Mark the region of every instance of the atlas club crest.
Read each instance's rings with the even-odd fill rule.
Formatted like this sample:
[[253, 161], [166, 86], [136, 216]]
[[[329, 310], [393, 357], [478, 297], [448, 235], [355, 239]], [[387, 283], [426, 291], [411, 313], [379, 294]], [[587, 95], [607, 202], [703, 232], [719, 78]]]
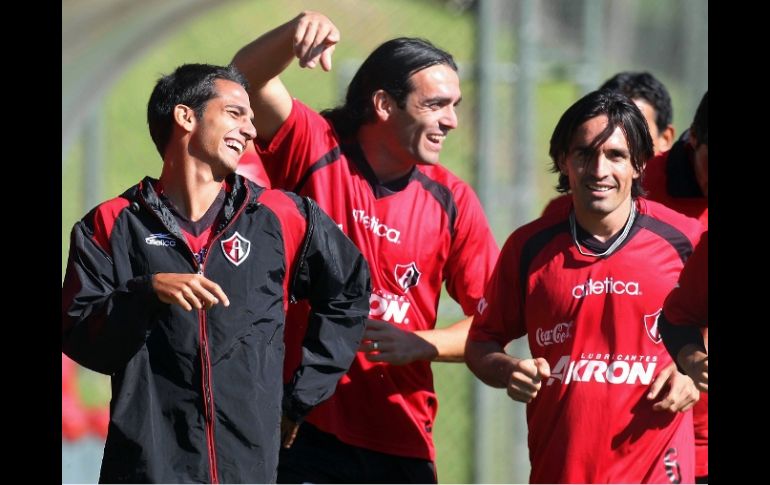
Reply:
[[654, 313], [650, 315], [644, 315], [644, 325], [646, 332], [648, 336], [653, 342], [657, 344], [661, 342], [661, 336], [658, 327], [658, 320], [663, 309], [659, 309]]
[[394, 272], [396, 281], [401, 288], [405, 293], [409, 291], [410, 288], [415, 286], [419, 283], [419, 279], [421, 275], [414, 262], [404, 265], [400, 264], [396, 264]]
[[250, 253], [251, 242], [243, 237], [236, 231], [231, 237], [221, 241], [221, 247], [226, 258], [232, 263], [237, 266], [244, 262]]

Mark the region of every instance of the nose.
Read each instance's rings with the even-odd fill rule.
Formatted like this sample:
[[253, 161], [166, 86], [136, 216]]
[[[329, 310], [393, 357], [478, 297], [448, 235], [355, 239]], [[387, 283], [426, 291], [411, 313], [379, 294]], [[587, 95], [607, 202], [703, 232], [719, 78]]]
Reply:
[[440, 121], [441, 125], [449, 129], [453, 129], [457, 128], [458, 124], [458, 118], [455, 106], [449, 105], [444, 108], [444, 112], [442, 117]]
[[241, 133], [246, 139], [246, 141], [255, 139], [257, 134], [256, 129], [252, 122], [250, 120], [246, 120], [241, 129]]
[[600, 152], [596, 156], [592, 157], [588, 163], [587, 170], [588, 173], [597, 179], [602, 179], [609, 176], [610, 170], [610, 166], [611, 162], [604, 154]]

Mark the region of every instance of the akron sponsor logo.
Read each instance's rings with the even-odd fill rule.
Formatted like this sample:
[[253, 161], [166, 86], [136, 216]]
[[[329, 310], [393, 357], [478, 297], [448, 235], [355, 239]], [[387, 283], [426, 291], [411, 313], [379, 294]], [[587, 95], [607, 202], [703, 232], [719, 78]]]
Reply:
[[399, 244], [400, 242], [400, 231], [389, 227], [381, 222], [377, 217], [367, 215], [364, 210], [358, 209], [353, 209], [352, 212], [354, 220], [362, 225], [376, 236], [384, 238], [392, 243]]
[[373, 290], [370, 297], [370, 309], [369, 316], [373, 318], [398, 324], [409, 324], [408, 312], [411, 304], [404, 296], [395, 295], [378, 290]]
[[171, 234], [165, 233], [156, 233], [149, 236], [145, 238], [146, 244], [154, 246], [169, 247], [176, 247], [176, 241]]
[[603, 280], [594, 280], [589, 278], [585, 283], [577, 285], [572, 289], [572, 296], [577, 299], [593, 295], [612, 294], [636, 296], [642, 295], [639, 283], [634, 281], [625, 282], [621, 280], [615, 280], [610, 277], [608, 277]]
[[569, 355], [562, 356], [553, 368], [546, 385], [550, 387], [557, 379], [565, 385], [575, 382], [595, 382], [613, 384], [647, 385], [651, 384], [657, 363], [657, 356], [594, 354], [587, 354], [583, 353], [580, 360], [571, 360]]
[[559, 344], [565, 342], [572, 337], [571, 330], [574, 322], [565, 322], [556, 324], [551, 330], [545, 330], [541, 328], [538, 328], [535, 335], [538, 346], [544, 347], [555, 343]]

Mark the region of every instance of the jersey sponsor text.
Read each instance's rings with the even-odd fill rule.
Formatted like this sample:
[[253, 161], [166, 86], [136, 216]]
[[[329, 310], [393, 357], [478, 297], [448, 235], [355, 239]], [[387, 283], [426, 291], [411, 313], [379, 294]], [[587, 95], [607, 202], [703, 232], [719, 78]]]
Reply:
[[592, 295], [611, 294], [625, 294], [633, 296], [638, 296], [642, 294], [639, 287], [639, 283], [634, 281], [625, 282], [620, 280], [615, 280], [611, 277], [608, 277], [603, 280], [594, 280], [590, 278], [584, 283], [575, 286], [572, 290], [572, 296], [577, 299]]
[[358, 209], [353, 209], [352, 212], [354, 220], [360, 223], [375, 235], [379, 237], [383, 237], [389, 241], [389, 242], [399, 244], [400, 242], [400, 231], [389, 227], [382, 223], [380, 221], [377, 217], [367, 215], [364, 210]]
[[562, 356], [551, 371], [551, 375], [546, 383], [547, 387], [554, 383], [557, 379], [566, 385], [572, 382], [594, 382], [614, 384], [638, 384], [647, 385], [651, 384], [657, 362], [657, 356], [648, 356], [620, 354], [615, 355], [605, 354], [582, 353], [580, 359], [575, 361], [571, 360], [569, 355]]

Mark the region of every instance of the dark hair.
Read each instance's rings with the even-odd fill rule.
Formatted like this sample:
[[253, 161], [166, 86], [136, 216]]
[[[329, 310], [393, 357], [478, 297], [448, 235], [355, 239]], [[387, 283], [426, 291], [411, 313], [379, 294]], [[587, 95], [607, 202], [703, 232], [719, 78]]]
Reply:
[[401, 37], [387, 41], [374, 50], [362, 64], [349, 84], [344, 105], [326, 110], [320, 113], [331, 121], [340, 136], [344, 138], [355, 135], [361, 125], [374, 120], [374, 113], [371, 97], [374, 92], [381, 89], [394, 97], [398, 106], [404, 109], [407, 96], [414, 88], [410, 78], [414, 73], [434, 65], [444, 64], [457, 71], [457, 66], [452, 55], [436, 47], [427, 40], [416, 38]]
[[[569, 191], [569, 177], [560, 172], [559, 161], [568, 155], [571, 142], [576, 131], [585, 121], [604, 114], [608, 119], [608, 125], [591, 143], [590, 148], [594, 151], [611, 136], [617, 127], [621, 128], [628, 142], [632, 166], [642, 175], [645, 162], [653, 156], [653, 144], [645, 118], [637, 106], [626, 95], [607, 90], [600, 90], [589, 93], [567, 109], [558, 122], [551, 137], [549, 154], [553, 161], [552, 171], [560, 174], [556, 190], [562, 193]], [[644, 194], [640, 176], [632, 183], [632, 196], [636, 197]]]
[[697, 109], [691, 128], [693, 135], [696, 137], [698, 145], [703, 144], [708, 145], [708, 91], [706, 91]]
[[149, 99], [147, 110], [147, 120], [151, 137], [162, 158], [171, 135], [173, 123], [173, 110], [176, 105], [182, 104], [192, 108], [198, 118], [202, 117], [208, 101], [217, 95], [214, 85], [214, 80], [221, 79], [236, 82], [248, 90], [248, 84], [245, 77], [233, 65], [221, 66], [206, 64], [185, 64], [180, 66], [171, 74], [159, 78]]
[[672, 122], [673, 110], [670, 96], [665, 86], [649, 72], [621, 72], [604, 82], [599, 89], [607, 89], [619, 92], [634, 100], [639, 99], [646, 101], [655, 111], [655, 122], [659, 132], [663, 132]]

